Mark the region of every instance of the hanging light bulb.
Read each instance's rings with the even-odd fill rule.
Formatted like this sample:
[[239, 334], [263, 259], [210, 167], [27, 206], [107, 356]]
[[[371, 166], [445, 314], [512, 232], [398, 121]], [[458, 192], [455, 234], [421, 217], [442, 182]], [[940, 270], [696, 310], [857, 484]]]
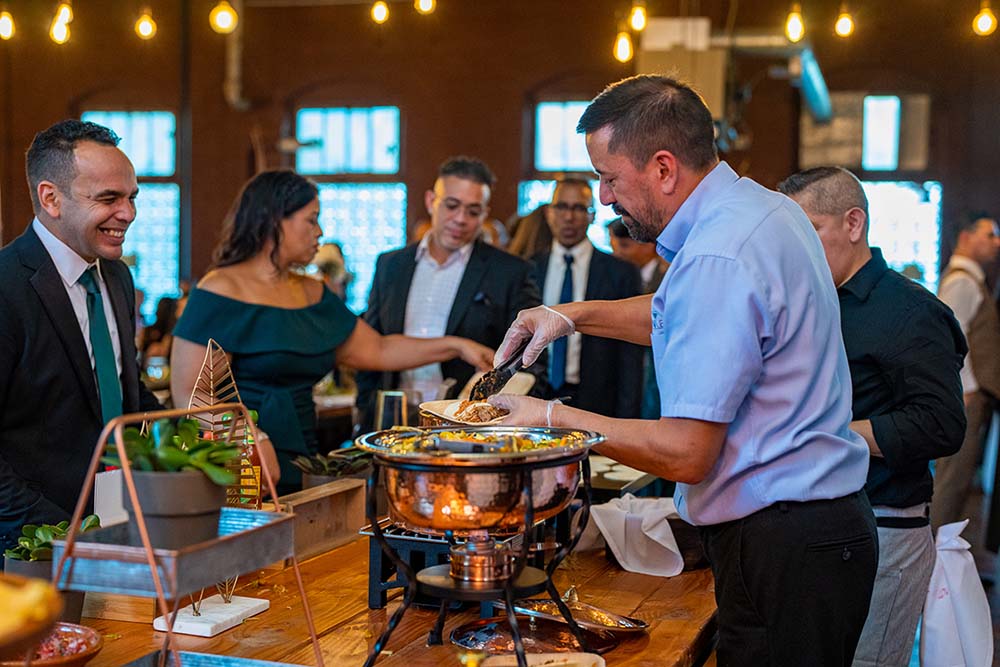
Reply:
[[785, 29], [785, 33], [788, 39], [793, 43], [798, 42], [804, 37], [805, 31], [805, 27], [802, 15], [800, 2], [794, 2], [786, 20]]
[[630, 11], [629, 20], [629, 24], [632, 29], [637, 32], [641, 32], [647, 26], [647, 17], [646, 4], [644, 0], [634, 0]]
[[634, 51], [631, 36], [623, 24], [619, 29], [615, 41], [613, 53], [615, 58], [621, 63], [629, 62], [633, 57]]
[[846, 2], [841, 5], [840, 11], [835, 26], [835, 32], [838, 36], [846, 38], [852, 34], [855, 28], [855, 23], [852, 15], [848, 10]]
[[234, 31], [239, 21], [239, 17], [236, 11], [227, 0], [220, 0], [211, 11], [209, 15], [209, 21], [211, 26], [214, 31], [220, 34], [228, 34]]
[[149, 40], [155, 36], [157, 29], [157, 25], [153, 19], [149, 8], [144, 8], [141, 15], [135, 24], [134, 29], [136, 34], [140, 39]]
[[51, 39], [57, 44], [64, 44], [70, 39], [70, 30], [67, 23], [57, 20], [53, 20], [49, 33]]
[[387, 4], [384, 0], [379, 0], [374, 3], [371, 9], [371, 16], [373, 21], [378, 24], [383, 24], [389, 19], [389, 8]]
[[73, 10], [70, 2], [61, 2], [57, 7], [55, 15], [55, 21], [61, 22], [65, 24], [72, 22], [73, 18]]
[[973, 29], [975, 33], [980, 36], [987, 36], [993, 33], [997, 27], [997, 18], [991, 9], [989, 0], [982, 0], [980, 11], [973, 20]]
[[15, 35], [15, 24], [12, 16], [9, 11], [3, 10], [5, 11], [0, 11], [0, 39], [7, 41]]
[[424, 15], [432, 13], [436, 7], [436, 0], [414, 0], [414, 7], [419, 13]]

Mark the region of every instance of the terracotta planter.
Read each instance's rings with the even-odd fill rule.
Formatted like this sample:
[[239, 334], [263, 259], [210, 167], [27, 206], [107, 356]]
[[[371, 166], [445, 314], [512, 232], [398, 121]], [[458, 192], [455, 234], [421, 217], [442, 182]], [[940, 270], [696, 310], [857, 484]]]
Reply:
[[[25, 577], [43, 579], [51, 582], [53, 576], [52, 572], [54, 565], [52, 561], [25, 561], [8, 558], [4, 558], [4, 572]], [[77, 591], [60, 591], [63, 603], [63, 610], [58, 620], [78, 624], [81, 619], [85, 593]]]
[[[220, 513], [226, 497], [225, 487], [216, 485], [200, 471], [158, 472], [132, 471], [136, 489], [153, 548], [176, 549], [217, 538]], [[126, 490], [124, 494], [124, 504], [130, 515], [130, 520], [134, 521], [131, 500]]]

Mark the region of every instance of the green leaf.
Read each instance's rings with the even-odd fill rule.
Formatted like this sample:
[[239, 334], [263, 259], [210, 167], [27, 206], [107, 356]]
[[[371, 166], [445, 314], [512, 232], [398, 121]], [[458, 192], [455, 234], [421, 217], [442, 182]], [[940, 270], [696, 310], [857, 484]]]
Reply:
[[100, 518], [95, 514], [91, 514], [84, 518], [81, 523], [81, 532], [84, 532], [95, 529], [100, 528]]
[[188, 461], [189, 457], [188, 453], [173, 446], [163, 446], [154, 450], [154, 456], [159, 468], [169, 471], [176, 471], [183, 467]]
[[4, 557], [8, 559], [17, 560], [25, 560], [20, 550], [10, 549], [5, 549], [4, 553]]
[[211, 481], [218, 485], [228, 485], [236, 483], [236, 475], [224, 468], [202, 461], [196, 461], [192, 460], [191, 465], [199, 469], [211, 479]]
[[52, 560], [52, 550], [51, 546], [43, 546], [32, 550], [30, 554], [30, 560], [35, 561], [39, 561]]
[[121, 467], [121, 460], [116, 456], [102, 456], [100, 461], [106, 465], [112, 466]]
[[151, 428], [152, 447], [157, 448], [172, 444], [172, 439], [176, 430], [173, 424], [168, 420], [165, 419], [155, 420]]
[[22, 536], [33, 539], [38, 526], [31, 524], [27, 524], [22, 527]]
[[48, 543], [52, 541], [54, 537], [54, 531], [52, 530], [52, 526], [42, 525], [36, 530], [35, 539], [36, 542], [43, 542]]
[[177, 428], [178, 438], [183, 449], [189, 449], [198, 443], [199, 439], [199, 425], [197, 421], [184, 419], [180, 421]]
[[208, 461], [218, 465], [223, 465], [238, 458], [241, 453], [241, 448], [237, 447], [213, 448], [208, 454]]
[[68, 530], [69, 526], [70, 525], [68, 520], [65, 520], [56, 525], [56, 527], [64, 532]]
[[144, 455], [138, 455], [133, 459], [132, 463], [134, 467], [142, 471], [152, 471], [155, 469], [150, 459], [147, 455], [143, 454]]

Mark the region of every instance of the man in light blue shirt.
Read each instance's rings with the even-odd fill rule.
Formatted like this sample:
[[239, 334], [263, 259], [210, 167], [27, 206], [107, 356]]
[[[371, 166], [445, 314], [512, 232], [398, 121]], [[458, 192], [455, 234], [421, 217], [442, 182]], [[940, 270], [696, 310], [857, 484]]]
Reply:
[[819, 239], [804, 213], [790, 199], [737, 176], [715, 153], [711, 115], [695, 91], [664, 76], [637, 76], [610, 86], [588, 107], [579, 124], [601, 182], [600, 201], [612, 205], [636, 240], [653, 242], [671, 266], [655, 295], [614, 302], [586, 302], [522, 311], [497, 354], [499, 361], [521, 340], [532, 338], [524, 357], [529, 361], [550, 340], [574, 331], [652, 345], [661, 400], [660, 420], [614, 420], [560, 405], [516, 397], [496, 397], [493, 402], [511, 410], [510, 423], [579, 427], [608, 435], [600, 452], [632, 466], [678, 482], [676, 501], [681, 515], [699, 527], [716, 579], [720, 632], [719, 665], [849, 665], [868, 611], [877, 560], [876, 526], [863, 488], [868, 466], [868, 446], [851, 431], [851, 381], [840, 330], [838, 303]]

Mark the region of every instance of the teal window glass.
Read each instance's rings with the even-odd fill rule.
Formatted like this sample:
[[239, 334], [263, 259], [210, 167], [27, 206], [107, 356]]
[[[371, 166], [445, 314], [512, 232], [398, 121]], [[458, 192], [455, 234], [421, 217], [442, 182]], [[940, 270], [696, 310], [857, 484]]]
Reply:
[[393, 174], [399, 172], [399, 135], [400, 115], [398, 107], [378, 106], [379, 107], [305, 108], [298, 110], [296, 118], [296, 139], [302, 144], [296, 153], [296, 170], [303, 174], [323, 175], [338, 174]]
[[560, 171], [593, 171], [586, 148], [584, 136], [575, 132], [578, 122], [589, 102], [585, 101], [565, 101], [563, 102], [542, 102], [537, 105], [535, 119], [535, 170], [543, 172]]
[[404, 183], [320, 183], [320, 223], [323, 230], [322, 242], [338, 242], [342, 247], [348, 271], [353, 274], [354, 280], [348, 285], [346, 304], [356, 313], [361, 313], [366, 309], [377, 257], [383, 252], [405, 246], [406, 187]]
[[[531, 180], [520, 182], [518, 186], [518, 215], [526, 215], [542, 205], [551, 202], [556, 184], [556, 180]], [[592, 180], [590, 183], [594, 196], [595, 219], [588, 229], [588, 237], [597, 248], [606, 252], [611, 252], [609, 234], [606, 226], [608, 222], [617, 217], [610, 207], [601, 205], [598, 199], [599, 180]]]
[[175, 114], [167, 111], [86, 111], [81, 116], [82, 120], [101, 124], [113, 130], [121, 139], [119, 146], [133, 163], [139, 185], [139, 194], [136, 200], [136, 217], [127, 231], [123, 248], [123, 259], [130, 267], [136, 287], [146, 293], [140, 312], [147, 323], [152, 323], [158, 299], [167, 296], [178, 297], [179, 267], [180, 189], [178, 183], [143, 180], [150, 178], [160, 179], [174, 177], [176, 169], [176, 129]]
[[870, 221], [868, 238], [871, 245], [881, 248], [888, 265], [919, 283], [932, 292], [936, 292], [939, 280], [938, 270], [940, 255], [942, 185], [937, 181], [919, 182], [865, 181], [863, 185], [869, 204]]
[[96, 123], [112, 129], [121, 139], [119, 146], [129, 157], [133, 164], [138, 178], [149, 177], [169, 177], [174, 175], [176, 166], [175, 114], [164, 111], [87, 111], [81, 115], [82, 120]]
[[863, 107], [862, 168], [867, 171], [895, 171], [898, 167], [901, 101], [898, 96], [865, 96]]

